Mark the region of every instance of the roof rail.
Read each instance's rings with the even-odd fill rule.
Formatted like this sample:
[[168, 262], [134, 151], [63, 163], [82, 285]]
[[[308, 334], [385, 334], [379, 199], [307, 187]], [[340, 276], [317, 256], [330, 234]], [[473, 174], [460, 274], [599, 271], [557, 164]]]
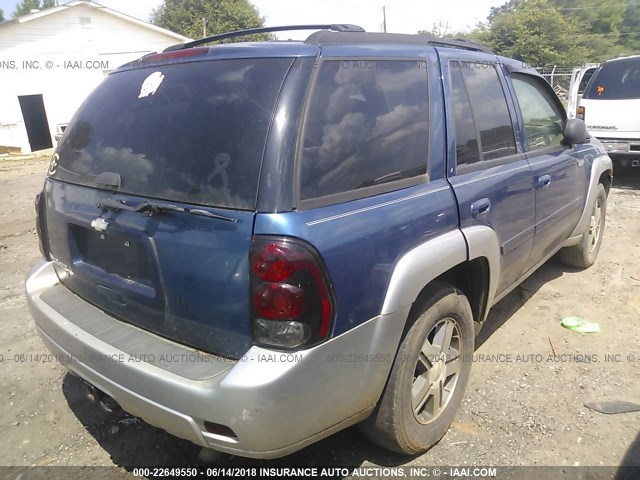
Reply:
[[340, 44], [369, 44], [373, 43], [407, 45], [429, 45], [439, 47], [444, 47], [455, 48], [474, 51], [495, 55], [495, 53], [488, 47], [472, 41], [464, 39], [455, 39], [441, 38], [430, 35], [385, 33], [378, 32], [362, 33], [353, 33], [349, 32], [340, 34], [324, 30], [313, 33], [304, 43], [317, 45]]
[[164, 52], [168, 52], [190, 48], [212, 42], [238, 37], [257, 34], [284, 31], [307, 30], [329, 30], [337, 32], [366, 32], [363, 28], [356, 25], [346, 24], [321, 24], [317, 25], [296, 25], [272, 27], [263, 27], [234, 31], [215, 35], [196, 40], [182, 44], [173, 45], [165, 49]]
[[484, 45], [475, 42], [470, 40], [458, 38], [452, 39], [434, 37], [429, 40], [429, 44], [436, 46], [450, 47], [481, 52], [491, 54], [495, 54], [490, 48]]

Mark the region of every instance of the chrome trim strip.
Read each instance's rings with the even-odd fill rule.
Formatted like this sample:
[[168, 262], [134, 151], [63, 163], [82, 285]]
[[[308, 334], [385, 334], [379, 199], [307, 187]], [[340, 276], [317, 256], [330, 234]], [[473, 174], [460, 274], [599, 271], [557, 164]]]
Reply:
[[437, 188], [417, 193], [416, 194], [401, 198], [366, 207], [348, 212], [327, 217], [308, 222], [305, 225], [309, 227], [323, 223], [347, 217], [353, 215], [373, 210], [379, 208], [403, 202], [441, 191], [448, 190], [451, 188], [447, 185], [447, 186]]
[[[530, 169], [528, 162], [527, 164], [514, 168], [507, 170], [500, 171], [492, 174], [479, 176], [478, 178], [470, 179], [462, 182], [458, 182], [454, 183], [454, 187], [457, 187], [466, 185], [485, 180], [499, 176], [507, 174], [521, 170]], [[486, 170], [477, 170], [483, 172], [489, 170], [490, 168]], [[450, 180], [454, 180], [456, 178], [452, 176]], [[465, 173], [460, 175], [466, 175], [466, 171]], [[499, 168], [498, 166], [493, 168]]]

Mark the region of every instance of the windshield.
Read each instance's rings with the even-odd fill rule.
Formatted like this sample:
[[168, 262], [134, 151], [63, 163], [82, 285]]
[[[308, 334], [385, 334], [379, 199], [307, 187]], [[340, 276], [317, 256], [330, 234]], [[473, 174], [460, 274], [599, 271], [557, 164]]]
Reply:
[[606, 63], [596, 72], [588, 86], [583, 98], [588, 99], [601, 100], [632, 99], [640, 98], [640, 57], [628, 58], [630, 59], [617, 60]]
[[278, 93], [292, 60], [284, 58], [219, 60], [186, 63], [127, 71], [110, 75], [88, 98], [70, 123], [58, 148], [58, 167], [53, 176], [63, 181], [99, 187], [105, 171], [110, 178], [119, 178], [119, 191], [143, 196], [195, 204], [241, 209], [254, 209], [256, 201], [258, 177], [267, 135]]

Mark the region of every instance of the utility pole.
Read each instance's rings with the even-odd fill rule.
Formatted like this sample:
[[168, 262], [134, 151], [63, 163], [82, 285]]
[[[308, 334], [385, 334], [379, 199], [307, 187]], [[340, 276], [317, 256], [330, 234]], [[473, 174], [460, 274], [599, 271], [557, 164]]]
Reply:
[[202, 19], [203, 29], [203, 38], [207, 36], [206, 29], [207, 20], [204, 16]]
[[387, 29], [386, 14], [386, 6], [383, 6], [383, 32], [386, 33], [387, 33]]
[[386, 5], [382, 7], [382, 31], [385, 33], [387, 33], [387, 7]]

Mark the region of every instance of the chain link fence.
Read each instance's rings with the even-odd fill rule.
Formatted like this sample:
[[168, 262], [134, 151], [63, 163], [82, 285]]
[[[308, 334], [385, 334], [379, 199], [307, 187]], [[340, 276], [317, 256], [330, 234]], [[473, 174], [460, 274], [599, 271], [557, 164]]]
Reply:
[[574, 67], [553, 66], [537, 67], [536, 69], [552, 87], [561, 100], [565, 103], [568, 99], [568, 95], [572, 73]]

